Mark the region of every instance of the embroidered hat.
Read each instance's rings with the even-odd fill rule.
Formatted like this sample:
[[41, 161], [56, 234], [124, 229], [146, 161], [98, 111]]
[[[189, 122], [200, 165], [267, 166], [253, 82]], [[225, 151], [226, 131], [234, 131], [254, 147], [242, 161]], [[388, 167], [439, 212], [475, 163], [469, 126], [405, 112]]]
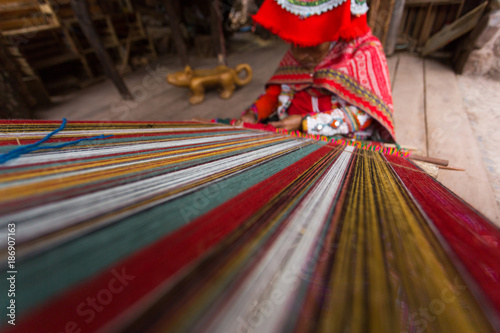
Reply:
[[365, 0], [265, 0], [258, 11], [253, 17], [254, 21], [286, 41], [301, 46], [315, 46], [328, 41], [335, 41], [339, 39], [350, 40], [365, 34], [370, 30], [367, 24], [366, 18], [366, 14], [368, 7]]

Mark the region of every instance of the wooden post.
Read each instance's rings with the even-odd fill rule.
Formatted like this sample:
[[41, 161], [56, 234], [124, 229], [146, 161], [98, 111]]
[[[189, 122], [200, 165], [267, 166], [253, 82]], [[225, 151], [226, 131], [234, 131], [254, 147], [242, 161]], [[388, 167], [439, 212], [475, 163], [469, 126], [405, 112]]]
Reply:
[[398, 33], [400, 29], [400, 25], [405, 5], [405, 0], [396, 0], [393, 7], [387, 37], [384, 44], [384, 50], [387, 56], [393, 55], [397, 41]]
[[222, 21], [222, 15], [220, 9], [220, 0], [213, 0], [210, 11], [211, 25], [211, 33], [213, 38], [213, 42], [216, 47], [215, 48], [217, 54], [219, 65], [227, 65], [225, 42]]
[[71, 5], [81, 28], [92, 47], [95, 51], [97, 56], [103, 67], [106, 74], [113, 82], [124, 99], [132, 100], [133, 98], [122, 77], [120, 76], [104, 46], [101, 41], [92, 23], [89, 12], [88, 5], [86, 0], [71, 0]]
[[185, 66], [189, 65], [189, 61], [187, 53], [187, 49], [182, 37], [180, 29], [180, 23], [178, 15], [176, 13], [172, 0], [164, 0], [165, 9], [168, 16], [170, 22], [170, 26], [172, 30], [172, 36], [179, 56], [181, 61], [182, 65]]
[[376, 21], [377, 15], [379, 8], [380, 4], [380, 0], [372, 0], [370, 3], [370, 10], [368, 14], [368, 24], [372, 30], [375, 30]]
[[425, 44], [429, 38], [430, 35], [434, 24], [437, 12], [437, 8], [431, 3], [428, 7], [425, 20], [424, 19], [422, 31], [419, 39], [418, 44], [419, 47], [425, 45]]

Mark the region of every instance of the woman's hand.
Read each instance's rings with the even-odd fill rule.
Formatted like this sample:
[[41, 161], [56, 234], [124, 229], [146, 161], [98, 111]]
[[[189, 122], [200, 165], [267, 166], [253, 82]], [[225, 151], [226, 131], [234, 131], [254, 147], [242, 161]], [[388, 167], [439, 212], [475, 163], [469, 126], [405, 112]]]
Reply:
[[269, 122], [269, 124], [277, 128], [281, 128], [285, 129], [289, 131], [298, 130], [300, 130], [302, 126], [302, 116], [298, 115], [292, 115], [282, 120], [274, 122]]
[[258, 122], [257, 121], [255, 114], [252, 110], [247, 110], [247, 111], [243, 113], [239, 120], [235, 123], [236, 126], [240, 126], [242, 123], [242, 122], [254, 124]]

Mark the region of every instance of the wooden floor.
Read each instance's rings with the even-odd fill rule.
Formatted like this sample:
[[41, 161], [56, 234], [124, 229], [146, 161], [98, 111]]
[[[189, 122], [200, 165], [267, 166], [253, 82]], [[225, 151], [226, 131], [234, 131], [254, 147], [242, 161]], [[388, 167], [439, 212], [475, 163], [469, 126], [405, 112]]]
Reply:
[[[500, 222], [498, 205], [464, 107], [455, 75], [449, 67], [434, 60], [424, 60], [416, 56], [402, 53], [388, 58], [392, 82], [397, 139], [400, 144], [417, 148], [424, 155], [449, 160], [451, 165], [467, 169], [463, 172], [439, 170], [438, 180], [493, 221]], [[240, 63], [249, 63], [254, 71], [254, 79], [248, 86], [238, 89], [230, 100], [221, 100], [215, 91], [207, 91], [205, 103], [195, 106], [189, 106], [187, 90], [170, 86], [164, 80], [166, 74], [181, 69], [176, 57], [162, 59], [146, 68], [127, 75], [126, 82], [136, 98], [134, 102], [122, 101], [110, 82], [104, 82], [86, 89], [60, 101], [57, 105], [38, 113], [38, 117], [44, 119], [97, 120], [141, 120], [145, 121], [186, 120], [194, 118], [237, 117], [263, 90], [265, 82], [271, 75], [288, 46], [278, 41], [266, 42], [242, 37], [231, 42], [233, 48], [228, 59], [229, 65], [234, 66]], [[208, 68], [216, 65], [215, 59], [192, 58], [191, 62], [198, 68]]]
[[450, 164], [465, 169], [465, 172], [439, 170], [438, 180], [459, 196], [492, 220], [498, 223], [500, 219], [498, 206], [490, 180], [467, 115], [463, 99], [459, 89], [456, 76], [450, 67], [435, 60], [422, 58], [403, 53], [392, 56], [388, 60], [392, 81], [397, 141], [401, 144], [416, 147], [424, 155], [449, 160]]

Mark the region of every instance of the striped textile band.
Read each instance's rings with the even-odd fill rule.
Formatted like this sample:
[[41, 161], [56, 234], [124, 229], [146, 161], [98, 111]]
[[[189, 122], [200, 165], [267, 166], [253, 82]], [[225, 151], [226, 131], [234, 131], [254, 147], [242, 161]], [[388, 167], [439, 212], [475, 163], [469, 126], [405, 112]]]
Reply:
[[[404, 157], [270, 132], [193, 122], [72, 122], [42, 145], [52, 145], [100, 135], [113, 137], [79, 142], [73, 146], [29, 153], [0, 165], [0, 243], [1, 329], [6, 332], [421, 332], [493, 332], [499, 330], [500, 296], [500, 231], [480, 214]], [[0, 154], [36, 142], [60, 126], [60, 121], [0, 121]]]

